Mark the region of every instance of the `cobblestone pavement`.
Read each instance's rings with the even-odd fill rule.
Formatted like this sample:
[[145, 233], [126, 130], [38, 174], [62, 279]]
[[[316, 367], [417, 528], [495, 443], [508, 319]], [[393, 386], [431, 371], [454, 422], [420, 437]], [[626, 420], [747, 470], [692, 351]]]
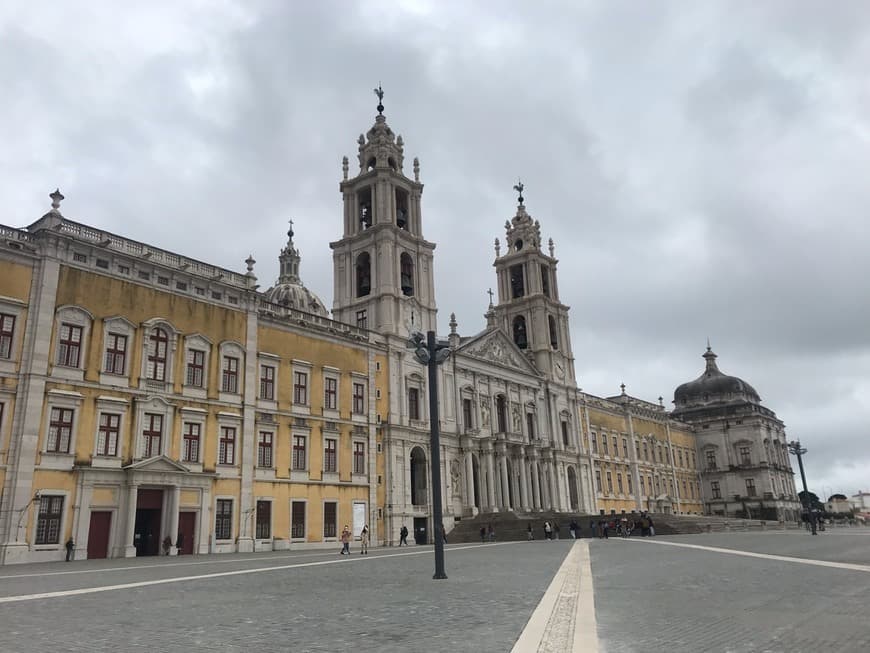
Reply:
[[844, 529], [827, 531], [815, 537], [801, 531], [708, 534], [627, 541], [616, 539], [590, 542], [598, 630], [602, 650], [611, 653], [660, 650], [688, 652], [804, 653], [813, 651], [864, 652], [870, 650], [870, 570], [862, 571], [825, 567], [690, 548], [662, 545], [656, 542], [683, 543], [791, 557], [866, 565], [870, 564], [870, 529]]
[[294, 653], [347, 650], [384, 652], [426, 650], [484, 652], [509, 651], [569, 550], [569, 541], [447, 546], [446, 560], [448, 580], [432, 581], [434, 567], [432, 548], [376, 549], [368, 556], [339, 557], [335, 551], [152, 559], [91, 561], [7, 567], [0, 570], [0, 595], [7, 596], [80, 589], [283, 566], [287, 568], [16, 602], [0, 603], [0, 652], [59, 651], [290, 651]]

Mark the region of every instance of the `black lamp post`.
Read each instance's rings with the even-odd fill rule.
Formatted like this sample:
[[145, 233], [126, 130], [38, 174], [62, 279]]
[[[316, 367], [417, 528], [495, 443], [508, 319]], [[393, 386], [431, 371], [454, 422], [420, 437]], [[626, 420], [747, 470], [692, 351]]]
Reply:
[[451, 352], [446, 341], [437, 341], [435, 331], [428, 331], [425, 337], [420, 331], [412, 333], [408, 343], [408, 348], [413, 350], [417, 360], [427, 366], [428, 373], [430, 420], [430, 449], [432, 496], [432, 515], [434, 531], [435, 571], [432, 579], [447, 579], [444, 566], [443, 525], [440, 464], [440, 439], [438, 393], [437, 366], [446, 360]]
[[788, 443], [789, 452], [797, 457], [802, 480], [803, 492], [801, 503], [802, 507], [811, 523], [813, 534], [816, 530], [815, 521], [812, 516], [811, 509], [811, 505], [808, 504], [809, 498], [804, 468], [802, 461], [802, 457], [808, 450], [802, 446], [799, 440], [795, 440]]

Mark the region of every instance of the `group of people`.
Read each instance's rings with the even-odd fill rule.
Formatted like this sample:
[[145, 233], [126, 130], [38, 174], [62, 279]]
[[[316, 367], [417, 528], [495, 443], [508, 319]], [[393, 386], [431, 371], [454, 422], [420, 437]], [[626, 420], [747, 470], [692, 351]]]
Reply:
[[640, 531], [640, 536], [655, 536], [655, 528], [653, 520], [646, 512], [641, 512], [639, 517], [636, 521], [633, 514], [631, 517], [623, 516], [620, 518], [612, 517], [609, 519], [590, 520], [589, 525], [591, 536], [604, 539], [608, 539], [611, 532], [623, 538], [629, 538], [638, 528]]
[[[340, 551], [340, 555], [350, 555], [350, 544], [353, 539], [352, 533], [348, 526], [349, 525], [344, 525], [340, 539], [342, 546]], [[370, 539], [370, 535], [368, 526], [366, 523], [360, 532], [360, 555], [368, 555], [368, 548]]]
[[485, 543], [486, 541], [493, 542], [495, 541], [495, 531], [491, 523], [481, 526], [479, 533], [480, 533], [481, 542]]

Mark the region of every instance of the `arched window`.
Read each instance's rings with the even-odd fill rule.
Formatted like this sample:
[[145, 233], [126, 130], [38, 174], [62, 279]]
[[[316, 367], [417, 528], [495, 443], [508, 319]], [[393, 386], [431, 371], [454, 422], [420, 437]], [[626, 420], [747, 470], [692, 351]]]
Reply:
[[371, 262], [369, 252], [363, 252], [357, 257], [356, 266], [356, 296], [361, 297], [369, 295], [371, 290]]
[[522, 349], [526, 349], [528, 345], [527, 337], [526, 322], [524, 316], [516, 316], [513, 321], [513, 338], [516, 345]]
[[407, 253], [402, 253], [400, 259], [400, 280], [402, 292], [406, 296], [414, 296], [414, 265], [411, 256]]
[[168, 357], [168, 337], [167, 332], [163, 329], [158, 327], [153, 329], [149, 338], [148, 358], [147, 367], [147, 378], [153, 380], [162, 381], [166, 380], [167, 365]]
[[506, 432], [507, 416], [506, 401], [504, 395], [498, 395], [496, 398], [496, 404], [497, 422], [498, 432], [502, 433]]
[[556, 321], [554, 317], [551, 314], [548, 318], [550, 342], [552, 349], [558, 349], [558, 341]]

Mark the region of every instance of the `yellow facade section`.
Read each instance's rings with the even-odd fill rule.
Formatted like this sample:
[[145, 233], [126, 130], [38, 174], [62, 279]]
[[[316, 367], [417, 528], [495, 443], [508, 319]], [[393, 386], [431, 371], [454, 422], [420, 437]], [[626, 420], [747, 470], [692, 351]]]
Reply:
[[0, 260], [0, 280], [2, 280], [2, 286], [0, 286], [0, 295], [18, 300], [25, 303], [29, 301], [31, 283], [32, 279], [32, 267], [27, 265], [8, 260]]

